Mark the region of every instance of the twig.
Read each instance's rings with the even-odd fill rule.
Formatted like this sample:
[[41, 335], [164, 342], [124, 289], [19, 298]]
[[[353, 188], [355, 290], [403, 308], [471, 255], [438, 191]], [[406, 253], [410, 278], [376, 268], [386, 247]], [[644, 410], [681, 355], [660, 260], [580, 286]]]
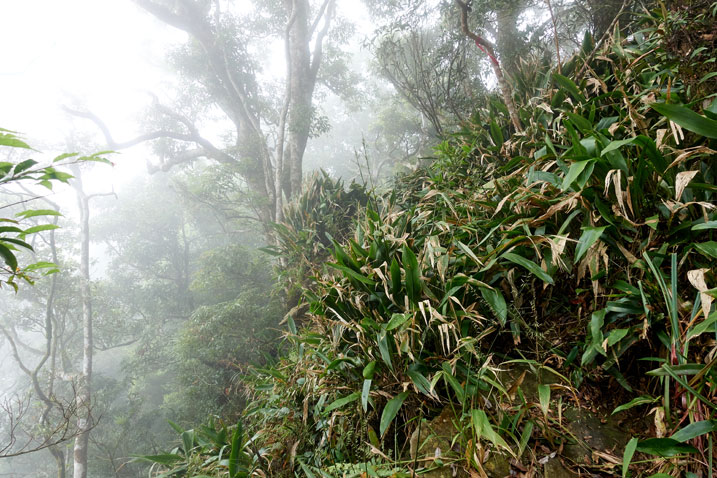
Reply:
[[552, 5], [550, 0], [545, 0], [547, 4], [551, 18], [554, 32], [554, 37], [556, 53], [558, 66], [558, 73], [562, 74], [561, 67], [560, 47], [559, 43], [556, 19], [553, 12]]

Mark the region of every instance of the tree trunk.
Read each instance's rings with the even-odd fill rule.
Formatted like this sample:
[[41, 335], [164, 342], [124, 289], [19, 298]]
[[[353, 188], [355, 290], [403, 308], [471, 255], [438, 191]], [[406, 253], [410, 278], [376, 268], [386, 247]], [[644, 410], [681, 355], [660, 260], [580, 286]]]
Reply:
[[55, 460], [57, 468], [57, 478], [66, 478], [65, 461], [65, 455], [63, 451], [57, 446], [49, 447], [49, 450]]
[[519, 66], [519, 62], [524, 45], [517, 27], [520, 14], [522, 11], [522, 2], [507, 2], [499, 8], [496, 6], [497, 32], [496, 45], [503, 70], [509, 75], [513, 75]]
[[84, 191], [80, 171], [76, 169], [74, 186], [76, 193], [80, 214], [81, 253], [80, 270], [83, 334], [83, 349], [82, 370], [77, 388], [77, 428], [79, 433], [75, 440], [73, 455], [74, 459], [73, 478], [87, 478], [88, 444], [91, 425], [90, 420], [90, 410], [93, 342], [92, 319], [92, 310], [90, 286], [89, 251], [90, 234], [89, 227], [89, 198]]

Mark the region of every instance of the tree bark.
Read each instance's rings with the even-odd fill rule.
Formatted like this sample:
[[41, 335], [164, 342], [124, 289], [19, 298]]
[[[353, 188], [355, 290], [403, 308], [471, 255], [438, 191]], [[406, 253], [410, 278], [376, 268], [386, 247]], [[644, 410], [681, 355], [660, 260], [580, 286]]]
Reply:
[[73, 455], [74, 459], [73, 478], [87, 478], [88, 444], [91, 425], [90, 409], [93, 349], [92, 308], [90, 286], [89, 245], [90, 241], [89, 218], [89, 197], [84, 191], [80, 172], [78, 167], [74, 172], [76, 177], [73, 186], [75, 190], [80, 214], [81, 253], [80, 270], [82, 314], [83, 348], [82, 370], [77, 388], [77, 428], [79, 433], [75, 440]]
[[[238, 71], [231, 45], [246, 45], [247, 41], [242, 38], [233, 43], [223, 40], [218, 21], [209, 19], [210, 12], [192, 0], [177, 0], [171, 4], [154, 0], [133, 0], [141, 7], [165, 23], [187, 32], [201, 47], [210, 75], [201, 80], [211, 94], [212, 100], [226, 115], [236, 128], [237, 140], [233, 148], [238, 153], [230, 154], [198, 142], [201, 136], [190, 128], [190, 134], [167, 133], [164, 137], [182, 141], [195, 142], [211, 156], [219, 154], [238, 166], [251, 194], [259, 199], [256, 215], [267, 226], [274, 221], [282, 219], [282, 193], [288, 200], [300, 192], [303, 173], [303, 159], [311, 129], [313, 106], [313, 96], [323, 55], [323, 43], [331, 24], [335, 8], [335, 0], [323, 0], [317, 11], [313, 13], [310, 0], [282, 0], [289, 17], [285, 30], [287, 73], [286, 95], [279, 116], [276, 147], [273, 152], [267, 143], [267, 136], [262, 129], [262, 102], [258, 96], [257, 76], [249, 69]], [[187, 155], [187, 160], [195, 159], [202, 154]], [[107, 130], [103, 128], [106, 137], [111, 139]], [[189, 122], [179, 120], [189, 127]]]
[[500, 64], [495, 55], [495, 50], [492, 44], [487, 40], [471, 31], [468, 24], [468, 8], [467, 4], [460, 0], [455, 0], [461, 11], [461, 26], [463, 33], [474, 41], [478, 47], [486, 53], [489, 57], [491, 66], [494, 72], [511, 120], [517, 132], [522, 132], [522, 128], [512, 95], [511, 90], [505, 78]]

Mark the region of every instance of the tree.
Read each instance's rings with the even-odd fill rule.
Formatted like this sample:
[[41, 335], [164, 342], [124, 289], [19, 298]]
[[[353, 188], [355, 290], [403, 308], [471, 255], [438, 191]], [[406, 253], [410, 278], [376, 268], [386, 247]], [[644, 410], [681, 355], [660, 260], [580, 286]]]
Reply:
[[[58, 168], [83, 162], [94, 161], [110, 163], [103, 156], [104, 152], [82, 157], [76, 153], [63, 154], [53, 159], [50, 165], [42, 165], [34, 159], [26, 158], [18, 162], [10, 161], [0, 161], [0, 191], [3, 195], [18, 197], [17, 201], [0, 206], [0, 210], [23, 205], [41, 198], [42, 195], [26, 190], [19, 192], [17, 188], [29, 182], [50, 190], [58, 183], [67, 183], [74, 176]], [[18, 246], [26, 251], [33, 252], [33, 248], [26, 240], [28, 236], [57, 228], [57, 224], [37, 224], [27, 229], [21, 229], [21, 221], [36, 217], [61, 215], [58, 211], [51, 209], [31, 209], [17, 212], [16, 219], [0, 218], [0, 223], [11, 224], [0, 227], [0, 256], [5, 264], [0, 270], [0, 288], [3, 283], [18, 291], [18, 280], [23, 280], [32, 285], [32, 272], [45, 270], [49, 273], [56, 270], [55, 264], [47, 262], [38, 262], [22, 267], [18, 260]], [[19, 151], [36, 151], [12, 131], [0, 128], [0, 146], [9, 148], [8, 157]]]
[[[154, 112], [159, 128], [128, 141], [116, 142], [102, 121], [91, 113], [69, 110], [74, 114], [91, 119], [100, 127], [110, 148], [117, 149], [128, 147], [144, 141], [159, 140], [160, 162], [159, 169], [167, 170], [177, 165], [203, 158], [211, 159], [233, 169], [241, 178], [245, 187], [248, 206], [265, 225], [281, 219], [284, 198], [290, 199], [299, 191], [303, 172], [303, 156], [317, 116], [313, 103], [313, 96], [320, 78], [320, 68], [324, 62], [327, 38], [334, 22], [336, 1], [284, 0], [279, 3], [256, 1], [254, 5], [255, 16], [239, 15], [228, 9], [223, 1], [167, 0], [134, 0], [139, 6], [166, 24], [186, 32], [191, 39], [172, 56], [182, 79], [191, 95], [173, 109], [156, 102]], [[257, 24], [269, 30], [271, 36], [283, 39], [286, 68], [283, 97], [278, 103], [265, 96], [270, 87], [261, 80], [260, 60], [249, 52], [258, 39], [265, 46], [268, 40], [256, 28]], [[200, 133], [199, 123], [203, 115], [219, 112], [229, 131], [227, 144], [217, 146]], [[331, 61], [338, 61], [338, 56], [332, 54]]]
[[[95, 161], [110, 163], [101, 153], [85, 156], [70, 152], [54, 158], [51, 165], [42, 166], [35, 159], [25, 159], [19, 162], [0, 162], [0, 191], [5, 195], [14, 195], [21, 200], [2, 206], [3, 209], [42, 199], [50, 205], [51, 209], [34, 209], [21, 211], [15, 215], [20, 219], [2, 219], [0, 221], [14, 225], [0, 227], [0, 254], [5, 264], [0, 273], [8, 278], [1, 281], [18, 291], [18, 278], [34, 285], [33, 273], [44, 270], [46, 274], [58, 273], [58, 258], [54, 230], [58, 228], [57, 219], [61, 215], [56, 204], [24, 187], [23, 183], [30, 182], [51, 190], [56, 183], [67, 183], [74, 176], [57, 168], [61, 166], [77, 167], [77, 163]], [[48, 448], [57, 462], [59, 478], [64, 477], [65, 455], [57, 445], [92, 427], [88, 422], [82, 428], [78, 422], [76, 429], [71, 423], [73, 418], [81, 414], [89, 416], [89, 400], [82, 400], [72, 387], [73, 400], [64, 403], [56, 394], [55, 380], [60, 373], [58, 362], [59, 340], [57, 322], [54, 312], [54, 303], [58, 286], [57, 277], [53, 275], [44, 308], [44, 319], [41, 323], [44, 339], [43, 350], [38, 350], [24, 344], [14, 329], [14, 325], [0, 324], [0, 329], [5, 339], [10, 345], [14, 359], [30, 381], [32, 390], [42, 404], [42, 410], [39, 420], [39, 438], [30, 433], [24, 445], [16, 448], [17, 434], [22, 419], [29, 409], [21, 399], [16, 402], [16, 408], [6, 401], [4, 408], [9, 426], [8, 442], [3, 447], [0, 456], [6, 457], [29, 453]], [[27, 241], [28, 235], [34, 239], [42, 231], [49, 231], [48, 245], [51, 252], [52, 262], [40, 261], [21, 268], [16, 246], [34, 254], [35, 248]], [[0, 129], [0, 145], [14, 150], [35, 151], [11, 130]], [[21, 229], [21, 221], [45, 216], [54, 216], [52, 224], [39, 223], [25, 229]], [[21, 347], [36, 353], [37, 359], [33, 366], [23, 359], [19, 351]], [[46, 384], [40, 375], [45, 372], [47, 376]]]

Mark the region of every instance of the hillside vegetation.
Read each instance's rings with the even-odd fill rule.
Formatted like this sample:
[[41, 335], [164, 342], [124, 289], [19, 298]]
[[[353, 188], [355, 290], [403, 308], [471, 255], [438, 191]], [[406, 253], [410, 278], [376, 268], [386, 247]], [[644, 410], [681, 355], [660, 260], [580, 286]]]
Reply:
[[[289, 297], [301, 297], [285, 319], [286, 333], [277, 359], [245, 378], [248, 404], [240, 425], [229, 429], [217, 421], [181, 434], [183, 444], [171, 453], [146, 458], [164, 464], [162, 476], [498, 476], [564, 476], [549, 472], [549, 462], [559, 460], [561, 473], [585, 472], [598, 476], [713, 476], [717, 414], [717, 279], [714, 266], [717, 255], [717, 77], [715, 41], [716, 3], [696, 9], [644, 11], [626, 30], [616, 27], [598, 45], [587, 35], [581, 50], [558, 70], [524, 64], [514, 92], [523, 130], [516, 132], [499, 97], [486, 97], [468, 124], [437, 148], [434, 162], [396, 180], [389, 192], [346, 189], [327, 175], [316, 176], [276, 229], [281, 245], [274, 250], [289, 265], [282, 270]], [[569, 424], [573, 414], [587, 413], [622, 433], [615, 446], [599, 449]], [[436, 416], [450, 425], [447, 438], [420, 430], [435, 430]], [[566, 453], [571, 447], [582, 447], [585, 456]]]

